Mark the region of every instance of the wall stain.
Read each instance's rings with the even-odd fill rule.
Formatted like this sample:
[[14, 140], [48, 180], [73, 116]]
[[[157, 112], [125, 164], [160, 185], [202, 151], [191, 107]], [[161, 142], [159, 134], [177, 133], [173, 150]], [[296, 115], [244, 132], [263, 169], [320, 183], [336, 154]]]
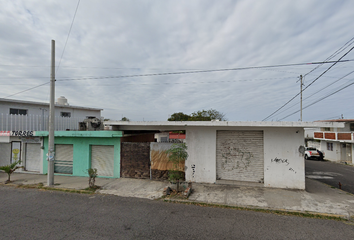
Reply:
[[[248, 166], [250, 166], [252, 156], [254, 155], [251, 152], [245, 151], [239, 148], [227, 147], [222, 154], [223, 161], [221, 162], [221, 166], [224, 170], [231, 171], [235, 169], [247, 169]], [[230, 166], [231, 164], [231, 169], [229, 168]]]

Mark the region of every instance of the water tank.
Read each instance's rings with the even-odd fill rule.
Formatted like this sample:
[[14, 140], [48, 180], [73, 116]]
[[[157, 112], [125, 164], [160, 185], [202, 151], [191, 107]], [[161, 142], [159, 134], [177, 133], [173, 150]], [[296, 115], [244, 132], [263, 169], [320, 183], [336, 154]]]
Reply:
[[64, 96], [60, 96], [57, 100], [57, 104], [62, 105], [69, 105], [66, 98]]

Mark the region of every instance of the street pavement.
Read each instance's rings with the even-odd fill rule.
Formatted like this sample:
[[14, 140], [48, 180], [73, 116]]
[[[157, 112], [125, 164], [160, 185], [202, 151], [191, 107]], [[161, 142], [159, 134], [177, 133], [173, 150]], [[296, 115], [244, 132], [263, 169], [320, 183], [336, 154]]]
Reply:
[[[354, 195], [350, 194], [338, 189], [332, 188], [324, 184], [312, 179], [306, 179], [306, 191], [302, 190], [282, 189], [248, 186], [243, 182], [241, 186], [236, 183], [232, 185], [222, 184], [200, 184], [193, 183], [193, 192], [187, 200], [177, 200], [180, 201], [187, 201], [253, 208], [257, 208], [288, 211], [306, 212], [330, 215], [334, 215], [350, 219], [353, 219], [354, 213]], [[96, 184], [102, 188], [98, 192], [102, 194], [109, 194], [124, 197], [131, 197], [151, 199], [157, 199], [161, 197], [163, 192], [164, 187], [170, 186], [167, 181], [159, 181], [144, 179], [140, 179], [122, 178], [118, 179], [110, 178], [96, 178]], [[88, 177], [82, 177], [62, 176], [56, 175], [54, 180], [56, 188], [77, 189], [84, 189], [88, 187]], [[17, 173], [13, 173], [11, 177], [12, 185], [31, 184], [36, 184], [41, 183], [46, 184], [48, 176], [39, 174]], [[7, 174], [0, 172], [0, 183], [4, 183], [7, 178]]]
[[310, 160], [306, 160], [305, 163], [306, 177], [309, 178], [314, 179], [327, 184], [336, 188], [339, 188], [339, 183], [341, 183], [341, 189], [347, 192], [354, 194], [354, 166], [341, 164], [327, 161]]
[[80, 194], [57, 191], [42, 191], [35, 189], [26, 189], [4, 186], [0, 186], [0, 226], [1, 232], [0, 239], [48, 239], [52, 240], [61, 239], [120, 239], [248, 239], [352, 239], [354, 235], [354, 227], [353, 222], [299, 217], [295, 216], [270, 214], [262, 212], [250, 211], [222, 208], [204, 207], [182, 204], [174, 204], [161, 201], [153, 201], [141, 198], [122, 197], [105, 194]]

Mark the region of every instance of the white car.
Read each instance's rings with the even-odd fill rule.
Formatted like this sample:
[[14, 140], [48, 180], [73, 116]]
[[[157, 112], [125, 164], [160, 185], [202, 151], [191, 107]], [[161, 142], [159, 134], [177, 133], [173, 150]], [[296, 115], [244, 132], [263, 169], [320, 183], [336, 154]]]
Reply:
[[[307, 147], [305, 148], [305, 152], [304, 156], [306, 160], [309, 159], [314, 158], [319, 160], [323, 160], [324, 156], [325, 158], [324, 152], [317, 149], [313, 147]], [[319, 150], [322, 154], [322, 157], [321, 154], [319, 152]]]

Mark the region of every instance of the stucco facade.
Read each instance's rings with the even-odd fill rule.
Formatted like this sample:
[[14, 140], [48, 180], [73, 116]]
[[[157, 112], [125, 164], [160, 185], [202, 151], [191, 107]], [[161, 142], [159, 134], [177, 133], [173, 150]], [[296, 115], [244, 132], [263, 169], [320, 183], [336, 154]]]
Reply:
[[[99, 177], [116, 178], [120, 178], [120, 137], [122, 136], [122, 132], [118, 131], [55, 131], [55, 145], [72, 145], [73, 150], [72, 171], [72, 176], [87, 176], [87, 169], [92, 168], [92, 150], [93, 146], [105, 146], [113, 148], [113, 154], [110, 155], [111, 159], [102, 159], [102, 164], [113, 169], [107, 169], [113, 173], [109, 176], [102, 176], [102, 172], [98, 171]], [[41, 173], [46, 174], [48, 167], [48, 163], [46, 155], [48, 151], [48, 132], [44, 131], [43, 132], [37, 131], [34, 136], [39, 136], [43, 138], [43, 160]], [[109, 164], [105, 162], [109, 160]]]
[[336, 127], [340, 128], [345, 125], [338, 123], [286, 122], [130, 122], [126, 123], [118, 122], [107, 122], [114, 130], [129, 131], [140, 130], [138, 131], [150, 130], [165, 131], [182, 130], [186, 130], [186, 143], [188, 147], [189, 158], [185, 163], [185, 168], [186, 180], [194, 182], [217, 183], [219, 179], [249, 181], [257, 181], [266, 187], [300, 189], [305, 189], [305, 166], [303, 154], [301, 150], [304, 145], [304, 128], [317, 126]]

